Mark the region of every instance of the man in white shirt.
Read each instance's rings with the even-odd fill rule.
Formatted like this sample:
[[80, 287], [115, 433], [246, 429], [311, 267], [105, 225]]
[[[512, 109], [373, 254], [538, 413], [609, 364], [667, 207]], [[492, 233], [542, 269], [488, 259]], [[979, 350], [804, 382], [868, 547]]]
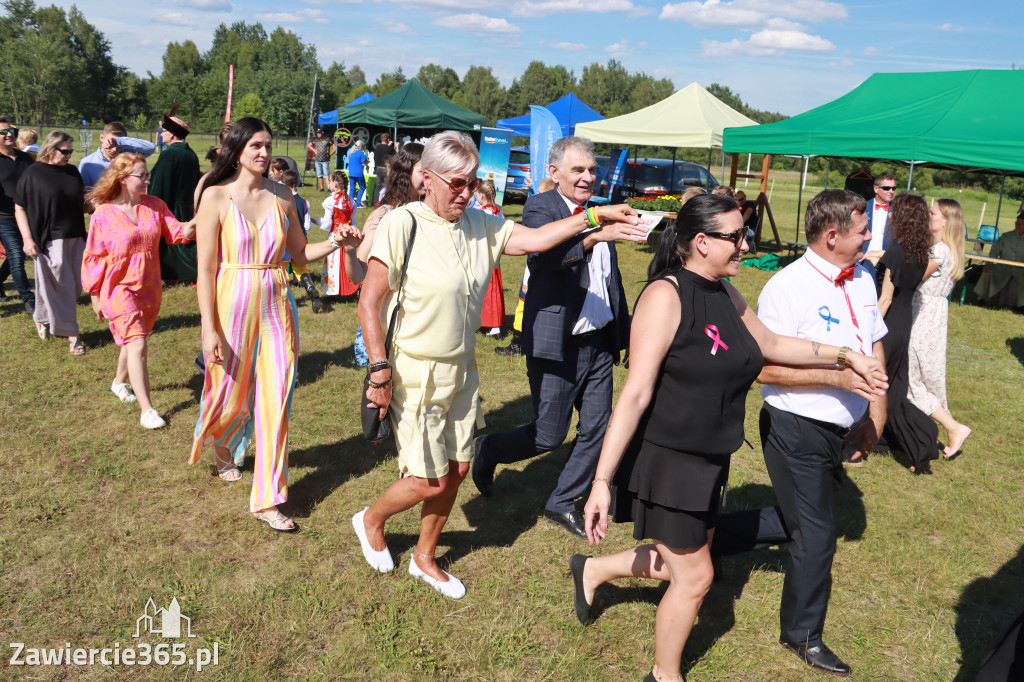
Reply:
[[[882, 172], [874, 180], [873, 189], [876, 196], [867, 202], [865, 211], [868, 221], [868, 229], [871, 233], [871, 238], [862, 248], [862, 252], [885, 250], [893, 243], [893, 237], [888, 231], [889, 209], [896, 189], [894, 176], [888, 172]], [[863, 267], [873, 277], [876, 271], [872, 263], [864, 260]]]
[[[831, 567], [836, 545], [835, 496], [842, 479], [844, 451], [852, 452], [854, 461], [870, 452], [883, 428], [886, 414], [885, 383], [877, 385], [872, 403], [849, 391], [860, 381], [851, 370], [838, 367], [802, 369], [766, 364], [757, 380], [764, 385], [760, 429], [765, 462], [778, 500], [778, 508], [720, 515], [713, 550], [716, 556], [791, 540], [780, 609], [780, 643], [798, 654], [809, 666], [840, 676], [848, 676], [852, 670], [821, 641], [831, 586]], [[762, 290], [758, 303], [758, 317], [776, 333], [842, 346], [883, 360], [881, 339], [887, 330], [878, 308], [873, 279], [858, 265], [863, 245], [871, 238], [863, 198], [845, 190], [824, 190], [809, 203], [804, 224], [809, 247], [804, 256], [775, 275]]]
[[[552, 250], [529, 256], [530, 290], [525, 302], [523, 326], [523, 346], [536, 419], [523, 427], [478, 438], [472, 472], [475, 484], [484, 496], [492, 496], [495, 466], [534, 457], [559, 447], [567, 436], [575, 406], [579, 414], [578, 434], [556, 486], [545, 505], [543, 517], [578, 537], [586, 538], [583, 520], [574, 503], [587, 491], [594, 475], [612, 405], [612, 366], [619, 361], [620, 351], [629, 347], [629, 316], [614, 243], [599, 242], [586, 231]], [[525, 203], [522, 224], [536, 228], [582, 211], [592, 196], [597, 167], [590, 140], [568, 136], [555, 142], [549, 154], [549, 172], [556, 188], [530, 197]]]

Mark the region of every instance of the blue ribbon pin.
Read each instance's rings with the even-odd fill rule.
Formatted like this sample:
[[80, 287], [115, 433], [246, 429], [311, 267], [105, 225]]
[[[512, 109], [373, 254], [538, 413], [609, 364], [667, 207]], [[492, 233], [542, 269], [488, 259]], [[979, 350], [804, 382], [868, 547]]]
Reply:
[[826, 321], [827, 327], [826, 331], [830, 331], [831, 325], [834, 321], [837, 325], [841, 322], [838, 318], [831, 317], [830, 309], [826, 306], [821, 306], [818, 311], [821, 318]]

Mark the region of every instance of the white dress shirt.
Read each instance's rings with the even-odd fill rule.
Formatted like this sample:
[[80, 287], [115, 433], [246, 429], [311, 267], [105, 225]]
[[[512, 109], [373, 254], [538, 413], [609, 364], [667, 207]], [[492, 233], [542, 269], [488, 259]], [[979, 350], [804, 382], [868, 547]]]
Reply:
[[883, 242], [887, 226], [888, 214], [888, 210], [879, 208], [877, 199], [873, 204], [873, 210], [871, 222], [872, 229], [871, 230], [872, 235], [868, 245], [868, 251], [875, 251], [883, 249]]
[[[611, 263], [610, 248], [606, 242], [598, 242], [591, 250], [590, 258], [587, 263], [589, 275], [589, 285], [580, 316], [574, 325], [572, 334], [579, 335], [598, 330], [604, 327], [614, 319], [608, 289], [611, 276]], [[559, 196], [563, 199], [571, 213], [580, 206], [559, 192]]]
[[[870, 276], [858, 264], [853, 278], [841, 286], [834, 285], [834, 278], [841, 270], [809, 249], [802, 257], [772, 277], [763, 289], [758, 300], [758, 317], [768, 328], [777, 333], [837, 346], [848, 346], [853, 350], [871, 356], [873, 343], [886, 335], [887, 328], [879, 311], [874, 284]], [[765, 385], [761, 391], [765, 401], [776, 408], [809, 418], [849, 427], [863, 416], [868, 406], [866, 399], [836, 387], [796, 389]]]

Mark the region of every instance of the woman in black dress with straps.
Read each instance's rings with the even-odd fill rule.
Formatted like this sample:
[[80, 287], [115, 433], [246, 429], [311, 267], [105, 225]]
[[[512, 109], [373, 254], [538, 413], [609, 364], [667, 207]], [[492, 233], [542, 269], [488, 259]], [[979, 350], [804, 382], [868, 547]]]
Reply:
[[880, 362], [849, 350], [776, 335], [764, 327], [736, 289], [721, 279], [738, 275], [741, 256], [747, 251], [742, 217], [734, 200], [724, 196], [705, 195], [689, 200], [680, 211], [676, 228], [665, 231], [649, 270], [650, 283], [638, 299], [632, 323], [629, 374], [605, 436], [594, 484], [584, 512], [588, 540], [596, 545], [605, 537], [609, 508], [618, 522], [633, 521], [635, 539], [652, 538], [653, 542], [616, 555], [594, 558], [574, 554], [570, 566], [575, 581], [575, 609], [580, 622], [589, 623], [594, 591], [601, 583], [620, 577], [646, 577], [670, 582], [657, 611], [655, 664], [647, 680], [680, 680], [681, 654], [713, 574], [708, 548], [732, 454], [742, 442], [746, 393], [765, 361], [796, 366], [832, 364], [845, 361], [870, 384], [884, 376]]

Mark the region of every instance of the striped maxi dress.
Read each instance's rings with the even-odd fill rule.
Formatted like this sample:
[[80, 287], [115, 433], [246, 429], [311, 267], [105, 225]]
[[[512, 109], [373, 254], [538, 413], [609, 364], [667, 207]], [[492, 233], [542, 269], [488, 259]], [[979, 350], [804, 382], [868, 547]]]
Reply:
[[219, 265], [216, 280], [215, 314], [226, 341], [222, 366], [207, 361], [199, 418], [189, 464], [197, 462], [202, 447], [213, 444], [234, 453], [243, 448], [254, 425], [256, 452], [250, 506], [251, 513], [280, 504], [287, 499], [287, 442], [290, 408], [295, 384], [298, 343], [296, 303], [289, 289], [284, 261], [290, 260], [286, 249], [287, 219], [277, 200], [260, 225], [251, 224], [233, 202], [220, 232]]

